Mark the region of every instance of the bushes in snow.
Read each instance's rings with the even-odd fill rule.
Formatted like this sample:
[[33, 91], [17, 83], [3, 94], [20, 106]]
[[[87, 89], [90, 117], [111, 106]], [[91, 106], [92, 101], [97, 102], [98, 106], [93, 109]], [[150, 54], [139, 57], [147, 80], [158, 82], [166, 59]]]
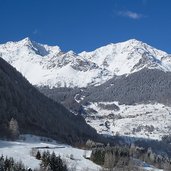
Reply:
[[15, 162], [13, 158], [9, 157], [11, 158], [4, 158], [4, 156], [1, 156], [0, 159], [0, 171], [28, 171], [24, 165], [21, 161], [19, 162]]

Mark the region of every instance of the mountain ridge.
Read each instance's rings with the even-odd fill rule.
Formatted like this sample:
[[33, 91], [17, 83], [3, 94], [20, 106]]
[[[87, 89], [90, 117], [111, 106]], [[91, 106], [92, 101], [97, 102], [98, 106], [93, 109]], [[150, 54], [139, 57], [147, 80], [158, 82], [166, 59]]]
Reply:
[[154, 48], [142, 42], [135, 39], [131, 39], [125, 42], [114, 44], [110, 44], [97, 49], [91, 52], [84, 52], [77, 54], [74, 51], [62, 52], [59, 46], [50, 46], [37, 43], [29, 39], [30, 38], [26, 38], [18, 42], [9, 42], [5, 44], [0, 45], [0, 57], [1, 57], [13, 66], [20, 72], [34, 85], [39, 86], [60, 87], [85, 87], [93, 85], [97, 86], [107, 81], [116, 75], [120, 75], [129, 74], [136, 72], [144, 68], [156, 68], [162, 70], [166, 72], [171, 70], [171, 59], [170, 55], [163, 51]]

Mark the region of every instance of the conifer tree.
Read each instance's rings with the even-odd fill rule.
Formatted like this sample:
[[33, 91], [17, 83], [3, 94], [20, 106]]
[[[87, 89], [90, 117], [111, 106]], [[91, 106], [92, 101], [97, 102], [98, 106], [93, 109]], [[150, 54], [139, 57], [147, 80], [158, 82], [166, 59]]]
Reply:
[[41, 159], [41, 155], [40, 151], [37, 151], [36, 158], [36, 159], [40, 160]]

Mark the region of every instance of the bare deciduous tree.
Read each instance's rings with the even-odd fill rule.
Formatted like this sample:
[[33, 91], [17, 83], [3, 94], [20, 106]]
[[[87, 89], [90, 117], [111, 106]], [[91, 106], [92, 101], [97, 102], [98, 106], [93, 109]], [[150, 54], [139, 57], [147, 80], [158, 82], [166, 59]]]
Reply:
[[9, 129], [11, 134], [11, 138], [14, 140], [18, 138], [20, 133], [19, 132], [19, 128], [17, 120], [16, 120], [13, 118], [12, 118], [9, 123]]

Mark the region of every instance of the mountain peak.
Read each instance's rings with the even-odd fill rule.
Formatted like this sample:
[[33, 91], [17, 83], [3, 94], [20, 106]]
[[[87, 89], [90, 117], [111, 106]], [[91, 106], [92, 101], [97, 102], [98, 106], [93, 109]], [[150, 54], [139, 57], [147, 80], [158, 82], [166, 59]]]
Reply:
[[28, 37], [25, 38], [20, 41], [30, 41], [32, 40]]
[[133, 47], [138, 45], [143, 46], [141, 45], [151, 46], [146, 44], [141, 41], [136, 39], [129, 39], [129, 40], [117, 43], [111, 43], [98, 48], [91, 52], [84, 51], [79, 54], [79, 55], [83, 56], [82, 55], [89, 53], [93, 53], [99, 51], [97, 52], [104, 53], [104, 51], [111, 53], [110, 51], [114, 51], [118, 49], [121, 49], [119, 50], [124, 49], [129, 47]]
[[169, 70], [163, 65], [162, 67], [162, 62], [160, 61], [168, 55], [167, 53], [157, 49], [141, 41], [135, 39], [131, 39], [126, 41], [118, 43], [112, 43], [105, 46], [99, 48], [91, 52], [83, 52], [79, 54], [81, 56], [95, 63], [100, 67], [105, 68], [111, 72], [112, 73], [118, 75], [129, 74], [140, 70], [144, 68], [144, 67], [151, 68], [163, 68], [164, 66], [164, 69]]
[[143, 42], [134, 38], [128, 40], [125, 42], [134, 42], [138, 43], [141, 42], [141, 43]]
[[28, 37], [25, 38], [19, 41], [19, 43], [26, 45], [31, 45], [33, 41]]
[[56, 46], [49, 46], [44, 44], [38, 43], [37, 42], [32, 40], [28, 37], [25, 38], [17, 42], [13, 42], [17, 48], [17, 49], [22, 50], [20, 49], [25, 48], [28, 50], [25, 50], [29, 52], [27, 53], [32, 53], [32, 52], [37, 54], [38, 55], [42, 56], [46, 56], [50, 54], [56, 54], [60, 52], [61, 51], [60, 47]]
[[[139, 40], [135, 39], [130, 39], [128, 40], [120, 43], [123, 44], [128, 44], [134, 46], [141, 45], [145, 44], [145, 43]], [[147, 45], [147, 44], [146, 43], [146, 45]]]

